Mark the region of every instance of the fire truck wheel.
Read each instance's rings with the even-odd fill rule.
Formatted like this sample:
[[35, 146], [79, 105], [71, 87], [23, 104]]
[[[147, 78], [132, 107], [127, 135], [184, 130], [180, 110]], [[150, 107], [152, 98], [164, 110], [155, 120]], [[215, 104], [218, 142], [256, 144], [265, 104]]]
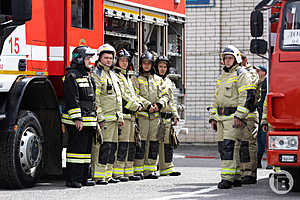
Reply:
[[9, 188], [15, 189], [28, 187], [32, 187], [40, 176], [42, 168], [42, 156], [43, 152], [42, 141], [42, 128], [37, 117], [34, 113], [30, 111], [26, 111], [22, 110], [19, 114], [17, 122], [17, 126], [15, 126], [14, 134], [12, 133], [2, 134], [0, 142], [0, 179], [3, 183], [2, 186]]
[[289, 172], [292, 176], [294, 180], [294, 185], [291, 191], [296, 192], [300, 192], [300, 169], [298, 168], [281, 168]]

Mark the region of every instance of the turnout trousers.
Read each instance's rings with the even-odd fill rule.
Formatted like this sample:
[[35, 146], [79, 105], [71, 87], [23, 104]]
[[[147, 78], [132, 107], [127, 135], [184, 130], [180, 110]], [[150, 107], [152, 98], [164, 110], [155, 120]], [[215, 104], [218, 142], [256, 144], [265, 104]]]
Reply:
[[117, 121], [110, 121], [106, 122], [105, 120], [104, 124], [104, 127], [102, 131], [103, 135], [103, 142], [104, 143], [100, 144], [97, 142], [93, 142], [92, 155], [92, 167], [91, 165], [92, 176], [95, 181], [102, 180], [108, 180], [112, 179], [113, 165], [115, 161], [115, 156], [117, 148], [118, 140], [118, 126], [119, 126]]
[[257, 129], [256, 120], [254, 119], [247, 119], [247, 124], [242, 131], [242, 135], [240, 151], [240, 158], [241, 176], [243, 177], [247, 176], [251, 176], [255, 178], [256, 180], [257, 174], [257, 140], [256, 142]]
[[134, 163], [134, 174], [137, 175], [143, 174], [147, 176], [154, 173], [153, 172], [157, 171], [157, 162], [159, 147], [159, 143], [157, 137], [157, 132], [160, 121], [160, 119], [159, 118], [155, 118], [151, 119], [144, 117], [138, 117], [138, 121], [140, 129], [141, 139], [141, 147], [137, 147]]
[[135, 129], [135, 116], [133, 115], [125, 115], [124, 113], [124, 125], [121, 129], [121, 133], [119, 133], [118, 140], [117, 157], [113, 167], [113, 177], [115, 178], [119, 178], [123, 176], [127, 177], [132, 176], [133, 176], [133, 163], [136, 150], [135, 137], [134, 139]]
[[221, 178], [222, 180], [226, 180], [232, 182], [236, 180], [240, 181], [241, 180], [240, 169], [240, 159], [239, 155], [240, 145], [242, 130], [244, 128], [233, 128], [233, 120], [234, 122], [233, 116], [224, 116], [225, 120], [219, 121], [217, 123], [217, 131], [218, 135], [217, 139], [218, 143], [218, 150], [220, 155], [221, 161]]
[[173, 148], [170, 143], [171, 125], [171, 119], [163, 119], [165, 123], [166, 127], [166, 130], [165, 135], [163, 141], [160, 141], [159, 152], [159, 165], [160, 175], [167, 175], [173, 172], [174, 172], [173, 156]]
[[66, 181], [85, 182], [89, 177], [89, 168], [91, 161], [91, 155], [92, 139], [95, 135], [96, 131], [95, 127], [84, 127], [80, 132], [75, 126], [69, 125], [65, 125], [68, 133], [68, 142], [66, 156]]

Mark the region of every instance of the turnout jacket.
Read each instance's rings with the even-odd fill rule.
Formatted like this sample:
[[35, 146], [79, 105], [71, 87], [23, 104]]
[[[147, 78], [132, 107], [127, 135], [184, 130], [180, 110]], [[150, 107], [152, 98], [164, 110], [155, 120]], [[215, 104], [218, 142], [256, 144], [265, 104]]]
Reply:
[[168, 104], [163, 108], [160, 111], [160, 112], [168, 114], [170, 113], [172, 116], [172, 118], [179, 118], [179, 116], [177, 110], [177, 106], [174, 100], [174, 89], [176, 88], [174, 83], [166, 76], [167, 77], [163, 78], [163, 85], [166, 87], [169, 98]]
[[[236, 65], [228, 69], [224, 66], [224, 73], [217, 79], [216, 84], [216, 88], [213, 103], [210, 110], [210, 120], [220, 121], [236, 117], [240, 119], [245, 119], [250, 111], [253, 107], [255, 98], [255, 91], [256, 87], [252, 83], [249, 74], [246, 69], [240, 66]], [[227, 115], [219, 112], [227, 109], [233, 110], [233, 112]]]
[[261, 86], [262, 82], [260, 81], [259, 76], [255, 68], [255, 67], [248, 65], [244, 68], [249, 72], [250, 75], [251, 83], [255, 89], [255, 98], [253, 108], [255, 110], [251, 110], [248, 115], [247, 118], [248, 119], [253, 119], [257, 121], [258, 117], [258, 114], [257, 109], [258, 103], [261, 97]]
[[111, 121], [116, 121], [123, 122], [122, 105], [122, 98], [120, 89], [119, 84], [119, 80], [116, 74], [109, 67], [105, 66], [98, 62], [92, 74], [93, 79], [94, 78], [96, 86], [96, 96], [97, 116], [98, 122]]
[[132, 81], [130, 77], [127, 73], [127, 71], [119, 67], [115, 66], [114, 69], [114, 70], [117, 75], [119, 79], [119, 83], [122, 96], [123, 117], [124, 118], [131, 119], [131, 114], [135, 114], [135, 113], [139, 108], [139, 107], [143, 106], [140, 101], [134, 89], [134, 87]]
[[267, 99], [266, 97], [263, 105], [262, 119], [261, 123], [262, 125], [267, 124], [268, 124], [267, 119]]
[[80, 120], [83, 122], [83, 126], [89, 126], [96, 127], [97, 123], [96, 115], [95, 92], [95, 84], [93, 78], [91, 78], [88, 72], [83, 65], [71, 64], [71, 66], [67, 69], [67, 73], [65, 77], [63, 85], [64, 97], [64, 104], [65, 102], [64, 110], [62, 116], [62, 123], [70, 125], [75, 125], [75, 120]]
[[167, 90], [168, 90], [163, 84], [162, 78], [158, 76], [155, 74], [145, 74], [143, 73], [138, 76], [133, 78], [133, 82], [136, 92], [138, 95], [140, 100], [143, 105], [143, 110], [139, 112], [137, 112], [137, 116], [147, 117], [146, 118], [150, 117], [151, 119], [160, 117], [158, 112], [152, 113], [148, 113], [148, 109], [151, 104], [156, 104], [154, 103], [160, 104], [161, 108], [165, 107], [168, 103], [169, 99]]

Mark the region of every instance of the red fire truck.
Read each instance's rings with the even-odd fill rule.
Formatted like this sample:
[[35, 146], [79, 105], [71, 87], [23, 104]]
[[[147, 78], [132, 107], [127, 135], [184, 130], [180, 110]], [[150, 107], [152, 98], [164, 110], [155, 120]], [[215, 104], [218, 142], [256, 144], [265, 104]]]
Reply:
[[179, 103], [183, 102], [185, 77], [184, 33], [185, 15], [185, 0], [153, 0], [149, 1], [137, 0], [3, 0], [0, 3], [0, 186], [10, 188], [21, 188], [33, 186], [40, 177], [46, 175], [58, 175], [62, 173], [62, 167], [61, 154], [65, 139], [60, 120], [62, 105], [62, 79], [69, 64], [72, 50], [79, 45], [86, 45], [95, 50], [104, 42], [109, 43], [117, 49], [125, 47], [132, 53], [134, 67], [138, 66], [138, 58], [144, 51], [150, 51], [158, 55], [169, 55], [173, 69], [173, 77], [178, 89], [177, 93]]
[[[297, 74], [299, 70], [300, 62], [300, 1], [294, 0], [262, 0], [256, 7], [251, 16], [251, 33], [253, 37], [261, 37], [263, 30], [263, 15], [261, 11], [265, 10], [269, 10], [269, 19], [268, 23], [269, 27], [269, 49], [268, 53], [269, 57], [269, 92], [267, 96], [267, 113], [268, 121], [272, 128], [267, 135], [267, 150], [268, 164], [274, 166], [275, 172], [270, 175], [269, 184], [272, 190], [279, 194], [284, 194], [292, 190], [295, 191], [300, 191], [300, 152], [299, 148], [300, 126], [300, 111], [298, 105], [300, 94], [300, 80]], [[264, 54], [267, 50], [267, 42], [258, 38], [251, 40], [251, 53]]]

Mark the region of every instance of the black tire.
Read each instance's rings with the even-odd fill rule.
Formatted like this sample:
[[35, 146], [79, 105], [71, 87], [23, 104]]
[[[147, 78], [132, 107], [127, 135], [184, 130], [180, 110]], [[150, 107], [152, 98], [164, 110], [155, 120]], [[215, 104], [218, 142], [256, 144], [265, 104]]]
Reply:
[[300, 168], [289, 168], [291, 167], [287, 168], [283, 167], [282, 169], [287, 171], [292, 175], [294, 182], [294, 183], [293, 187], [291, 191], [294, 192], [300, 192]]
[[43, 147], [42, 137], [43, 135], [42, 128], [37, 117], [34, 113], [30, 111], [25, 111], [23, 110], [19, 112], [17, 121], [17, 125], [15, 129], [14, 133], [10, 133], [2, 134], [0, 140], [0, 182], [2, 182], [1, 186], [6, 188], [15, 189], [19, 189], [33, 186], [39, 178], [42, 170]]

